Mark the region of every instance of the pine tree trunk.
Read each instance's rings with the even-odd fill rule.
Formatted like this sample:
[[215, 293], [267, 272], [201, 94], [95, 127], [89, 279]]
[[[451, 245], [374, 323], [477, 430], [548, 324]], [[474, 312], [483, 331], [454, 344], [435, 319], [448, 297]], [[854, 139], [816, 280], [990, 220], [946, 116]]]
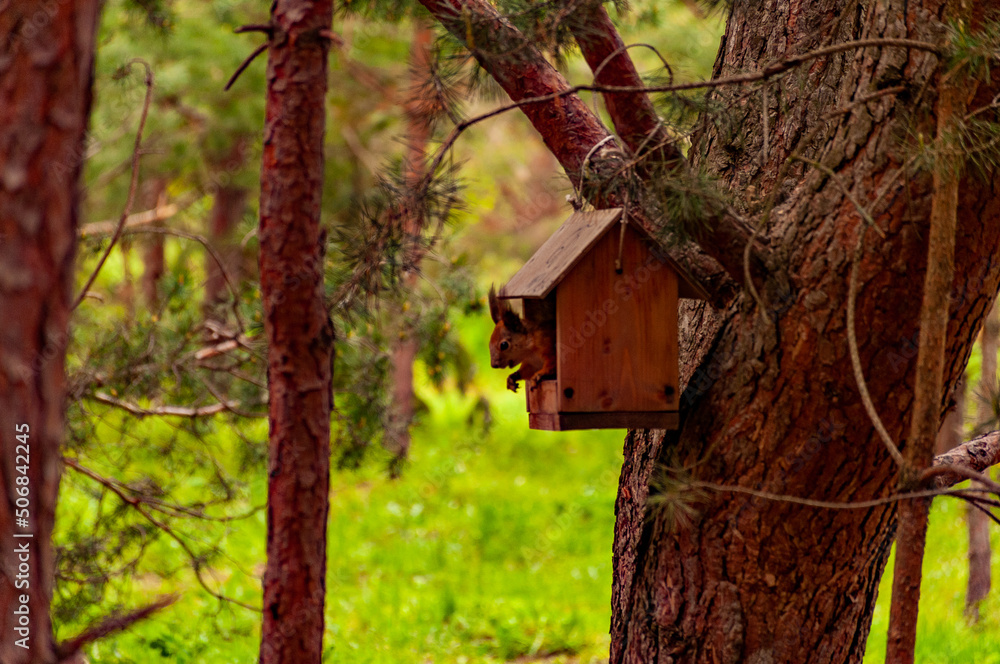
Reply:
[[[51, 542], [61, 468], [60, 453], [64, 426], [65, 384], [64, 363], [75, 284], [74, 262], [85, 132], [90, 108], [96, 28], [100, 3], [95, 0], [56, 3], [37, 0], [17, 0], [0, 8], [0, 321], [0, 465], [4, 498], [0, 503], [0, 536], [3, 546], [0, 580], [0, 662], [7, 664], [52, 664], [57, 660], [49, 611], [53, 590], [54, 560]], [[26, 513], [16, 512], [26, 501]]]
[[[144, 271], [142, 277], [142, 290], [146, 305], [151, 309], [156, 309], [159, 303], [159, 283], [166, 271], [164, 236], [159, 234], [155, 234], [142, 240]], [[157, 209], [165, 203], [167, 180], [161, 177], [150, 180], [143, 184], [140, 194], [142, 209]]]
[[209, 240], [221, 258], [223, 264], [221, 268], [212, 256], [206, 256], [206, 270], [207, 276], [205, 302], [207, 308], [232, 298], [227, 285], [223, 268], [235, 285], [239, 283], [242, 277], [240, 273], [240, 248], [234, 241], [233, 234], [245, 211], [248, 191], [244, 188], [230, 185], [220, 185], [215, 192], [210, 220]]
[[[923, 281], [932, 190], [930, 173], [893, 177], [909, 156], [898, 139], [907, 127], [934, 136], [933, 95], [917, 105], [915, 92], [936, 81], [937, 57], [921, 50], [881, 47], [824, 57], [769, 85], [766, 109], [761, 93], [738, 88], [721, 88], [714, 97], [735, 113], [734, 122], [707, 125], [696, 139], [692, 158], [727, 182], [731, 191], [750, 193], [745, 212], [759, 215], [772, 188], [780, 190], [768, 233], [781, 265], [762, 286], [769, 322], [762, 322], [757, 305], [744, 294], [723, 314], [697, 326], [699, 336], [712, 339], [693, 353], [679, 433], [635, 432], [629, 436], [618, 501], [611, 662], [861, 662], [878, 586], [895, 529], [895, 509], [825, 510], [716, 490], [686, 496], [701, 508], [691, 525], [672, 523], [666, 510], [647, 512], [646, 501], [655, 465], [686, 468], [697, 481], [829, 501], [859, 501], [889, 494], [897, 471], [862, 406], [849, 361], [845, 314], [851, 258], [864, 222], [844, 188], [870, 210], [885, 239], [869, 231], [860, 262], [856, 321], [861, 365], [878, 410], [893, 439], [903, 443], [912, 407], [920, 290], [912, 286]], [[941, 41], [940, 2], [910, 3], [891, 1], [863, 7], [835, 0], [808, 3], [736, 1], [714, 71], [718, 77], [757, 69], [764, 63], [841, 41], [889, 37]], [[1000, 277], [997, 263], [989, 258], [1000, 246], [1000, 209], [994, 176], [964, 178], [960, 185], [955, 280], [949, 315], [944, 378], [946, 395], [958, 380]], [[838, 179], [799, 161], [783, 181], [775, 181], [783, 163], [795, 151], [837, 173]], [[969, 108], [987, 103], [997, 91], [982, 87]], [[768, 113], [768, 151], [765, 155], [762, 113]], [[906, 92], [877, 94], [903, 84]]]
[[260, 209], [260, 276], [268, 357], [270, 447], [269, 461], [267, 560], [263, 583], [263, 620], [260, 664], [319, 664], [322, 658], [326, 557], [326, 530], [329, 501], [329, 471], [333, 328], [325, 307], [323, 286], [325, 237], [320, 221], [324, 162], [323, 157], [329, 40], [333, 6], [331, 1], [277, 0], [272, 7]]
[[[971, 622], [979, 622], [979, 605], [987, 596], [991, 587], [991, 568], [990, 523], [989, 516], [969, 505], [967, 511], [967, 517], [969, 541], [969, 574], [966, 599], [966, 615]], [[996, 428], [995, 414], [992, 407], [997, 398], [997, 347], [1000, 334], [1000, 319], [998, 319], [998, 308], [995, 304], [986, 320], [980, 340], [982, 357], [979, 387], [978, 421], [980, 427]]]
[[[681, 429], [675, 432], [635, 431], [627, 436], [616, 510], [610, 662], [819, 663], [861, 662], [883, 567], [895, 533], [896, 507], [891, 503], [869, 509], [820, 509], [744, 491], [836, 502], [880, 499], [894, 492], [897, 467], [870, 422], [853, 373], [846, 329], [849, 275], [868, 214], [885, 237], [870, 229], [860, 247], [854, 327], [858, 338], [858, 363], [890, 437], [903, 447], [912, 411], [921, 293], [912, 284], [923, 283], [933, 185], [930, 171], [912, 169], [916, 138], [936, 136], [936, 93], [941, 71], [935, 49], [885, 43], [850, 47], [771, 71], [764, 95], [760, 84], [717, 86], [687, 154], [691, 172], [706, 171], [717, 179], [732, 208], [715, 213], [689, 243], [669, 246], [670, 254], [704, 283], [718, 309], [703, 303], [684, 303], [681, 321]], [[759, 71], [790, 56], [849, 41], [907, 39], [930, 44], [945, 43], [944, 0], [857, 2], [846, 0], [734, 0], [715, 68], [717, 79]], [[541, 98], [521, 108], [576, 185], [586, 163], [589, 173], [618, 172], [602, 125], [557, 72], [486, 1], [420, 0], [515, 100]], [[1000, 182], [992, 171], [960, 180], [954, 285], [949, 310], [943, 377], [944, 395], [954, 389], [1000, 281], [1000, 264], [992, 258], [1000, 247]], [[761, 224], [773, 195], [774, 206], [750, 251], [757, 299], [744, 287], [743, 248], [753, 240], [741, 218]], [[989, 105], [1000, 85], [981, 84], [968, 99], [970, 109]], [[599, 206], [623, 204], [625, 198], [610, 186], [592, 201]], [[976, 4], [971, 29], [981, 29], [985, 13], [1000, 6], [995, 0]], [[673, 185], [663, 181], [648, 183], [650, 191]]]

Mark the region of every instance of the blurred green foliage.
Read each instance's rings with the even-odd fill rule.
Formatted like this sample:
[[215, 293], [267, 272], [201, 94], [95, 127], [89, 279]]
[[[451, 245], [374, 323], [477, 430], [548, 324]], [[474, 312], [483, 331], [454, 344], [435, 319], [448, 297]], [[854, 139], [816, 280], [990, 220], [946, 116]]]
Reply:
[[[335, 297], [357, 272], [354, 256], [374, 235], [364, 204], [386, 194], [379, 181], [396, 171], [405, 146], [401, 101], [407, 92], [413, 4], [390, 0], [341, 4], [334, 27], [342, 43], [331, 51], [323, 218], [329, 226], [328, 288], [337, 329], [335, 434], [339, 443], [331, 493], [326, 648], [328, 662], [493, 662], [547, 658], [551, 662], [605, 662], [610, 614], [611, 544], [622, 433], [614, 431], [549, 434], [527, 430], [523, 397], [503, 390], [504, 373], [488, 370], [489, 323], [481, 297], [491, 282], [504, 282], [567, 214], [568, 183], [523, 117], [511, 113], [466, 131], [447, 164], [461, 167], [439, 180], [441, 198], [449, 200], [415, 286], [398, 289], [400, 237], [385, 235], [385, 262], [373, 269], [374, 297], [338, 309]], [[158, 302], [149, 306], [134, 294], [150, 236], [127, 236], [76, 313], [69, 357], [70, 399], [67, 455], [104, 482], [68, 467], [61, 487], [57, 538], [59, 566], [54, 610], [59, 638], [69, 636], [114, 609], [139, 606], [162, 592], [182, 591], [182, 600], [153, 619], [89, 648], [91, 661], [113, 664], [257, 661], [260, 615], [211, 594], [258, 605], [264, 552], [267, 432], [266, 412], [260, 303], [253, 272], [266, 56], [250, 64], [228, 93], [222, 86], [262, 38], [259, 33], [233, 34], [234, 27], [267, 22], [267, 5], [243, 0], [107, 0], [101, 24], [95, 103], [87, 152], [85, 222], [118, 218], [126, 199], [132, 143], [145, 91], [138, 68], [119, 76], [135, 57], [150, 63], [157, 81], [143, 147], [141, 181], [161, 180], [168, 200], [181, 208], [167, 226], [207, 237], [215, 194], [221, 186], [247, 189], [249, 202], [231, 239], [245, 263], [236, 306], [205, 307], [205, 250], [192, 240], [168, 236]], [[927, 662], [989, 661], [981, 653], [1000, 651], [994, 627], [1000, 613], [995, 596], [983, 607], [983, 627], [961, 628], [963, 541], [958, 503], [937, 501], [932, 523], [919, 656]], [[613, 13], [627, 40], [660, 46], [678, 81], [709, 77], [722, 26], [720, 14], [700, 19], [683, 3], [643, 0]], [[398, 481], [385, 477], [389, 456], [378, 444], [384, 425], [390, 344], [408, 329], [422, 341], [415, 373], [420, 403], [409, 467]], [[590, 81], [589, 71], [533, 4], [517, 2], [524, 28], [547, 30], [563, 71], [574, 82]], [[136, 417], [109, 403], [116, 400], [140, 408], [212, 406], [222, 395], [239, 409], [208, 418]], [[239, 348], [203, 363], [195, 355], [220, 339], [204, 322], [209, 313], [233, 339], [242, 331]], [[495, 102], [457, 84], [453, 110], [469, 116]], [[92, 270], [108, 239], [90, 238], [80, 243], [80, 283]], [[653, 81], [665, 77], [657, 54], [639, 47], [631, 55]], [[865, 661], [875, 661], [884, 642], [884, 592]], [[693, 101], [677, 97], [662, 99], [664, 115], [683, 123]], [[142, 514], [121, 497], [144, 500]], [[155, 204], [141, 196], [133, 212]], [[460, 205], [448, 199], [460, 186]]]

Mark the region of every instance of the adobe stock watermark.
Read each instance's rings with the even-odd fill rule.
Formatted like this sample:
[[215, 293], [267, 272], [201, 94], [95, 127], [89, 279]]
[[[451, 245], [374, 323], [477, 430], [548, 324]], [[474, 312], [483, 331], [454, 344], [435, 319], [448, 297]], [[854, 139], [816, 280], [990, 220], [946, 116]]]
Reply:
[[29, 474], [30, 466], [30, 428], [27, 423], [15, 424], [15, 436], [17, 443], [15, 447], [14, 470], [15, 475], [13, 491], [14, 495], [14, 523], [16, 530], [12, 535], [14, 539], [12, 553], [14, 560], [10, 568], [15, 570], [13, 581], [15, 589], [21, 591], [16, 597], [12, 610], [13, 618], [14, 643], [18, 648], [30, 649], [31, 626], [30, 603], [30, 585], [32, 556], [30, 548], [30, 541], [33, 537], [31, 526], [31, 495]]
[[4, 36], [4, 42], [0, 51], [12, 58], [18, 54], [23, 40], [31, 41], [39, 37], [52, 23], [61, 6], [67, 4], [67, 0], [50, 0], [42, 4], [36, 11], [15, 18], [14, 25], [17, 26], [15, 30]]

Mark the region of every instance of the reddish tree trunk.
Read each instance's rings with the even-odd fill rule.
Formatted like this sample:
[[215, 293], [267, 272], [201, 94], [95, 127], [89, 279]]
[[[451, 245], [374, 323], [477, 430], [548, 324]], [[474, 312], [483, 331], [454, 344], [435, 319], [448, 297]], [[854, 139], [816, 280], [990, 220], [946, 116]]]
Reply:
[[935, 447], [935, 455], [943, 454], [953, 449], [965, 441], [964, 434], [964, 412], [966, 400], [966, 380], [964, 375], [954, 389], [952, 398], [953, 403], [945, 415], [938, 434]]
[[[164, 235], [155, 234], [143, 240], [143, 262], [144, 270], [142, 278], [142, 290], [146, 305], [155, 309], [159, 301], [159, 283], [165, 273]], [[142, 185], [141, 199], [144, 209], [158, 209], [165, 204], [167, 181], [162, 178], [156, 178]]]
[[[920, 290], [927, 259], [927, 235], [933, 190], [930, 173], [898, 172], [910, 155], [903, 136], [934, 136], [938, 57], [923, 50], [884, 46], [850, 50], [818, 58], [768, 82], [767, 96], [757, 87], [723, 87], [711, 93], [722, 116], [702, 123], [689, 153], [692, 166], [714, 173], [742, 216], [760, 220], [772, 190], [776, 206], [762, 233], [773, 251], [760, 289], [763, 306], [743, 292], [720, 311], [685, 304], [682, 328], [682, 426], [678, 432], [632, 432], [627, 439], [617, 506], [611, 662], [860, 662], [864, 650], [878, 586], [895, 529], [894, 505], [864, 510], [828, 510], [714, 489], [685, 490], [685, 479], [820, 500], [850, 502], [885, 496], [895, 489], [896, 466], [875, 433], [859, 397], [848, 352], [845, 312], [852, 259], [864, 222], [854, 202], [864, 205], [886, 237], [869, 232], [860, 257], [856, 317], [860, 364], [888, 432], [902, 447], [912, 411]], [[944, 0], [894, 0], [863, 4], [839, 0], [790, 3], [775, 0], [735, 0], [716, 64], [717, 78], [761, 70], [767, 63], [833, 43], [876, 38], [904, 38], [941, 42]], [[1000, 247], [1000, 201], [995, 175], [964, 177], [959, 186], [955, 264], [960, 277], [952, 286], [944, 370], [945, 394], [955, 385], [1000, 280], [1000, 264], [991, 259]], [[474, 22], [489, 11], [476, 1], [420, 0], [457, 37], [471, 36], [477, 58], [515, 99], [547, 94], [565, 84], [525, 46], [516, 43], [517, 59], [501, 57], [515, 46], [503, 21]], [[571, 96], [525, 106], [525, 111], [572, 179], [602, 136], [588, 124], [589, 111]], [[663, 502], [682, 501], [699, 508], [690, 523], [671, 519], [672, 510], [647, 510], [651, 484]], [[707, 244], [702, 248], [734, 274], [733, 243]], [[988, 105], [999, 86], [981, 86], [968, 107]], [[795, 161], [780, 182], [776, 179], [792, 153], [820, 162], [824, 170]], [[977, 3], [974, 27], [997, 2]]]
[[[935, 441], [941, 425], [941, 403], [950, 392], [943, 384], [947, 327], [952, 284], [955, 277], [954, 255], [959, 191], [959, 175], [963, 166], [947, 142], [964, 116], [966, 99], [977, 86], [958, 71], [941, 71], [935, 85], [939, 91], [936, 109], [936, 140], [934, 146], [939, 149], [932, 174], [933, 190], [929, 223], [928, 251], [921, 305], [919, 341], [911, 422], [902, 466], [898, 470], [898, 490], [902, 492], [922, 489], [919, 474], [933, 464]], [[903, 501], [898, 508], [899, 527], [897, 533], [886, 659], [886, 664], [911, 664], [914, 660], [922, 571], [931, 498]], [[954, 0], [944, 7], [945, 20], [967, 24], [968, 17], [956, 12]]]
[[233, 234], [241, 219], [246, 208], [247, 190], [236, 186], [219, 186], [215, 193], [210, 220], [209, 240], [222, 259], [222, 268], [212, 256], [206, 256], [206, 271], [207, 275], [205, 304], [209, 307], [232, 298], [223, 273], [223, 267], [235, 285], [243, 277], [240, 273], [240, 248], [233, 240]]
[[[727, 135], [725, 126], [706, 130], [691, 153], [737, 191], [780, 192], [771, 239], [782, 247], [788, 296], [766, 295], [774, 324], [763, 324], [748, 301], [727, 310], [685, 393], [686, 417], [682, 430], [652, 454], [663, 464], [690, 466], [699, 480], [831, 501], [856, 501], [888, 494], [897, 470], [869, 423], [852, 376], [845, 335], [845, 310], [851, 258], [863, 220], [836, 180], [808, 167], [794, 167], [785, 182], [773, 180], [793, 150], [818, 160], [845, 178], [855, 199], [868, 206], [885, 192], [873, 215], [887, 238], [869, 236], [861, 260], [856, 318], [862, 368], [890, 436], [901, 443], [911, 414], [920, 292], [911, 286], [923, 280], [932, 192], [930, 175], [892, 178], [907, 156], [894, 136], [911, 122], [932, 136], [936, 118], [915, 108], [909, 95], [884, 95], [842, 114], [825, 115], [879, 89], [902, 83], [912, 90], [935, 78], [936, 57], [923, 52], [873, 47], [816, 61], [786, 82], [771, 85], [770, 105], [763, 110], [760, 95], [738, 90], [719, 91], [720, 102], [741, 110], [742, 131]], [[626, 474], [619, 497], [620, 520], [617, 529], [612, 662], [777, 661], [848, 662], [861, 661], [878, 585], [894, 531], [895, 509], [823, 510], [715, 491], [703, 497], [701, 515], [691, 527], [673, 527], [660, 515], [647, 515], [645, 525], [635, 517], [643, 512], [644, 490], [629, 492], [629, 484], [645, 486], [644, 478]], [[798, 5], [738, 2], [734, 6], [715, 71], [721, 76], [756, 68], [761, 62], [818, 47], [822, 42], [881, 37], [941, 38], [935, 24], [944, 2], [886, 3], [849, 13], [845, 3], [830, 0]], [[995, 180], [969, 177], [960, 184], [956, 263], [960, 276], [952, 290], [944, 369], [946, 393], [958, 379], [1000, 274], [989, 257], [1000, 244]], [[770, 114], [770, 151], [762, 158], [762, 111]], [[642, 452], [662, 437], [636, 433]], [[993, 92], [983, 89], [971, 106], [981, 105]], [[822, 122], [809, 146], [798, 142]], [[760, 211], [763, 204], [750, 199], [747, 211]]]
[[[57, 660], [49, 611], [53, 588], [54, 563], [51, 539], [61, 467], [60, 450], [63, 436], [65, 387], [64, 363], [74, 284], [74, 260], [85, 131], [90, 107], [95, 41], [99, 4], [96, 0], [57, 3], [38, 0], [19, 0], [0, 8], [0, 320], [0, 468], [4, 498], [0, 503], [0, 537], [4, 541], [0, 579], [0, 662], [7, 664], [52, 664]], [[18, 499], [27, 499], [26, 515], [16, 513]]]
[[333, 7], [331, 1], [277, 0], [272, 7], [260, 209], [260, 275], [268, 358], [270, 446], [269, 467], [267, 561], [263, 584], [263, 621], [260, 660], [262, 664], [318, 664], [322, 659], [329, 476], [333, 328], [325, 307], [323, 286], [325, 237], [320, 221], [324, 162], [323, 157], [329, 38]]
[[[966, 599], [966, 614], [971, 622], [979, 622], [979, 604], [988, 596], [991, 586], [991, 550], [989, 533], [990, 521], [988, 515], [970, 505], [967, 510], [969, 545], [968, 557], [969, 561], [969, 574]], [[994, 428], [996, 424], [993, 406], [997, 398], [997, 347], [1000, 334], [1000, 319], [998, 319], [998, 309], [995, 304], [985, 323], [980, 342], [982, 357], [979, 387], [980, 401], [978, 405], [977, 419], [980, 427]]]

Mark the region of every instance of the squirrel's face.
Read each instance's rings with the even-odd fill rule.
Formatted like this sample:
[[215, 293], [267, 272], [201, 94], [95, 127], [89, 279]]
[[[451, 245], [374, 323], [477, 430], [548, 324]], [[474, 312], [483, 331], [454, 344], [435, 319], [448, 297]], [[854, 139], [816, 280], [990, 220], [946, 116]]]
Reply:
[[517, 336], [509, 330], [501, 321], [495, 328], [491, 336], [490, 344], [491, 366], [494, 368], [512, 368], [521, 362], [519, 358], [516, 362], [514, 357], [516, 349], [521, 344]]
[[511, 310], [509, 306], [500, 302], [496, 295], [495, 289], [491, 288], [488, 296], [491, 316], [496, 326], [491, 336], [490, 343], [491, 367], [496, 368], [512, 368], [521, 363], [524, 358], [527, 334], [519, 316]]

